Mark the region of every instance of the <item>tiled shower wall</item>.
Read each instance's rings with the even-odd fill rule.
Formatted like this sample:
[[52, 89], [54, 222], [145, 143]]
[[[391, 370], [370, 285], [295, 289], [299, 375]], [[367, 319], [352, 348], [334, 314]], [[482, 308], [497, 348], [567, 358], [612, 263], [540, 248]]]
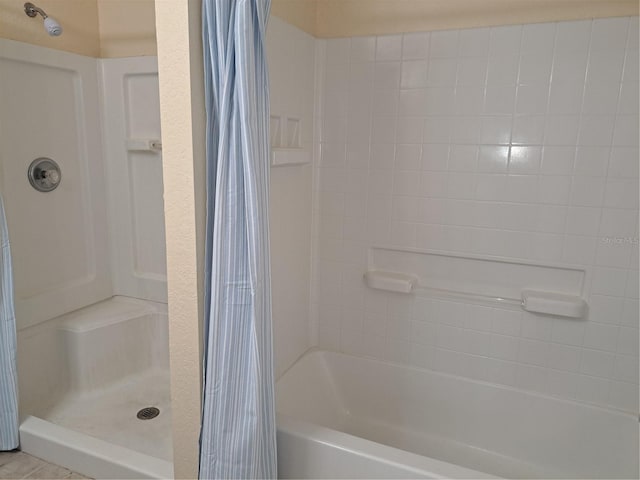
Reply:
[[[319, 346], [405, 363], [629, 411], [638, 411], [638, 18], [634, 17], [320, 41], [324, 61], [319, 73], [322, 84], [320, 150], [317, 161], [315, 272], [312, 319]], [[375, 245], [403, 248], [581, 266], [589, 271], [586, 291], [590, 309], [587, 320], [574, 320], [427, 297], [386, 293], [368, 289], [362, 281], [369, 247]]]
[[[301, 355], [309, 348], [308, 321], [309, 309], [312, 230], [312, 165], [279, 166], [271, 169], [270, 207], [272, 302], [274, 333], [274, 362], [276, 378], [280, 375]], [[270, 73], [270, 106], [272, 115], [298, 118], [302, 125], [300, 135], [303, 148], [311, 152], [313, 139], [315, 48], [316, 40], [311, 36], [273, 16], [269, 22], [267, 33], [267, 51]]]

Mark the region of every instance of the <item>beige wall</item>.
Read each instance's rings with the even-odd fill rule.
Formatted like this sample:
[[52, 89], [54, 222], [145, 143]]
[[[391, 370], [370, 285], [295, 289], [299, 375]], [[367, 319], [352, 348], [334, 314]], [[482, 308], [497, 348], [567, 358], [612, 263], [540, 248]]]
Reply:
[[0, 37], [88, 56], [108, 58], [147, 55], [156, 55], [154, 0], [35, 0], [35, 4], [61, 23], [64, 30], [63, 35], [56, 37], [49, 36], [44, 30], [41, 18], [28, 18], [23, 11], [24, 0], [0, 0]]
[[100, 56], [104, 58], [135, 56], [156, 55], [155, 15], [154, 0], [97, 0], [99, 20], [100, 42]]
[[157, 2], [155, 7], [158, 44], [158, 58], [163, 156], [163, 169], [169, 317], [172, 421], [175, 478], [197, 478], [198, 468], [201, 397], [201, 334], [204, 237], [204, 152], [205, 140], [204, 95], [200, 19], [200, 0], [164, 0]]
[[277, 16], [320, 38], [338, 37], [475, 27], [603, 17], [638, 15], [639, 0], [273, 0], [272, 13]]
[[[324, 38], [458, 28], [520, 23], [529, 23], [598, 17], [638, 15], [639, 0], [272, 0], [272, 14], [299, 28], [318, 37]], [[23, 12], [23, 0], [0, 0], [0, 37], [91, 56], [108, 58], [156, 54], [154, 0], [40, 0], [36, 3], [64, 26], [64, 34], [60, 37], [49, 37], [44, 30], [41, 20], [28, 18]]]
[[274, 15], [308, 33], [314, 35], [316, 31], [317, 5], [317, 0], [272, 0], [271, 14]]
[[29, 18], [23, 11], [24, 0], [0, 0], [0, 37], [55, 49], [63, 50], [88, 56], [96, 57], [100, 56], [100, 47], [97, 0], [34, 0], [35, 4], [46, 11], [49, 15], [60, 22], [64, 30], [63, 35], [56, 37], [51, 37], [45, 32], [41, 17]]

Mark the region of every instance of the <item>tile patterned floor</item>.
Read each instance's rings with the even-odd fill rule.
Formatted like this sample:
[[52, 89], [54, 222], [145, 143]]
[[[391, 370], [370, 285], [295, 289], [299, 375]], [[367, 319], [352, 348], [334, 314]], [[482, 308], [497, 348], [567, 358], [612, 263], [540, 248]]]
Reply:
[[0, 479], [57, 479], [84, 479], [88, 478], [61, 467], [47, 462], [21, 452], [0, 452]]

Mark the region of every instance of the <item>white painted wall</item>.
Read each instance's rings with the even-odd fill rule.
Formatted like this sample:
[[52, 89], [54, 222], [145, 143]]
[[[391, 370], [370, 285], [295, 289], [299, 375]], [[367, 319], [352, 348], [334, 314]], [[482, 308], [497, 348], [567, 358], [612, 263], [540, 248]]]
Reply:
[[[109, 297], [112, 293], [108, 254], [108, 235], [99, 115], [99, 93], [95, 59], [7, 40], [0, 40], [0, 187], [6, 206], [13, 258], [17, 320], [19, 329], [32, 325]], [[62, 168], [62, 179], [59, 187], [51, 193], [41, 193], [31, 187], [27, 178], [27, 169], [32, 160], [43, 156], [53, 158]]]
[[[316, 170], [319, 180], [318, 282], [315, 287], [319, 344], [324, 347], [426, 367], [441, 371], [634, 412], [638, 412], [638, 17], [326, 40], [320, 159]], [[585, 290], [590, 307], [588, 320], [578, 321], [531, 314], [516, 310], [484, 307], [467, 302], [388, 294], [366, 288], [362, 280], [371, 246], [440, 251], [457, 255], [496, 256], [527, 263], [570, 264], [588, 272]]]

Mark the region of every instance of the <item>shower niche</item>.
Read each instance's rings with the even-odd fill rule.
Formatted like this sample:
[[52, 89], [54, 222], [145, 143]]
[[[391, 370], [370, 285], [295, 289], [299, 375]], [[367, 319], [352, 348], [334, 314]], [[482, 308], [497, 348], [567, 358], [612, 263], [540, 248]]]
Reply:
[[299, 118], [281, 115], [271, 115], [270, 119], [271, 151], [271, 167], [279, 166], [309, 164], [311, 161], [311, 152], [303, 148], [302, 135], [302, 120]]

